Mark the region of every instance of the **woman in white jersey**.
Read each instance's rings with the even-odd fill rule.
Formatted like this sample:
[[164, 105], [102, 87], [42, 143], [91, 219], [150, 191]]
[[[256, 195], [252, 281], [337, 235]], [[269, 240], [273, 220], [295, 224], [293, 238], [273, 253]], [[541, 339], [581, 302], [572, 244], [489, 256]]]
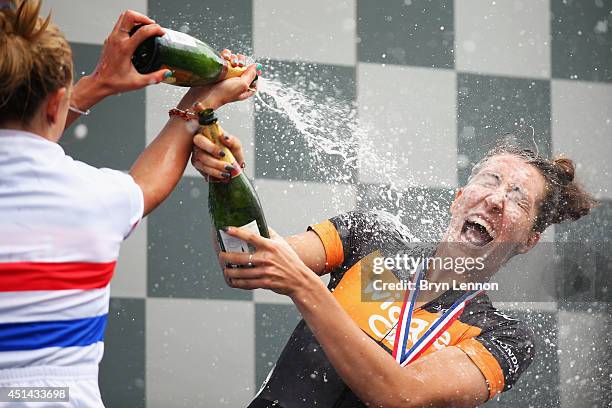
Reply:
[[[128, 174], [110, 169], [98, 169], [68, 157], [58, 143], [66, 126], [82, 113], [107, 96], [160, 82], [171, 71], [163, 70], [147, 75], [139, 75], [131, 65], [130, 57], [137, 45], [151, 35], [163, 35], [163, 29], [149, 18], [129, 10], [122, 14], [106, 42], [96, 71], [72, 86], [73, 64], [70, 46], [56, 25], [38, 16], [40, 1], [0, 1], [0, 387], [52, 386], [69, 388], [69, 402], [43, 404], [47, 406], [78, 407], [103, 407], [97, 381], [98, 365], [103, 353], [103, 337], [109, 305], [109, 285], [122, 242], [140, 220], [164, 200], [179, 181], [191, 153], [194, 124], [174, 115], [155, 139], [139, 157]], [[176, 107], [185, 111], [198, 102], [197, 109], [216, 108], [225, 103], [248, 98], [252, 93], [248, 88], [256, 73], [253, 65], [243, 75], [212, 86], [190, 89]], [[147, 25], [130, 38], [128, 32], [137, 24]], [[0, 406], [30, 406], [26, 403], [0, 402]]]

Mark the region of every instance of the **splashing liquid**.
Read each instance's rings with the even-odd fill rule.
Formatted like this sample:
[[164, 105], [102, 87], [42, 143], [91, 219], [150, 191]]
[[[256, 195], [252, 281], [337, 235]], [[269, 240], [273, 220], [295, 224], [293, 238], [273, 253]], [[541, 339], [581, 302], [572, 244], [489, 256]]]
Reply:
[[[284, 154], [298, 144], [307, 146], [306, 159], [300, 165], [308, 166], [333, 186], [332, 204], [337, 208], [346, 208], [346, 203], [352, 201], [353, 190], [334, 188], [334, 184], [353, 184], [351, 172], [330, 174], [325, 167], [332, 155], [335, 164], [343, 168], [359, 167], [359, 163], [372, 162], [384, 167], [387, 174], [392, 171], [386, 160], [379, 157], [374, 148], [374, 141], [366, 136], [368, 132], [374, 130], [359, 121], [356, 106], [332, 97], [314, 99], [305, 91], [272, 78], [259, 77], [258, 84], [257, 101], [262, 109], [268, 109], [277, 115], [271, 115], [271, 120], [277, 120], [281, 117], [289, 120], [296, 131], [283, 136], [283, 144], [279, 143], [280, 156]], [[394, 214], [389, 218], [404, 235], [411, 235], [401, 221], [401, 219], [418, 228], [432, 228], [436, 230], [435, 236], [439, 237], [445, 226], [440, 224], [447, 216], [448, 208], [446, 204], [437, 201], [423, 202], [422, 189], [418, 188], [407, 190], [402, 186], [418, 184], [412, 180], [402, 180], [401, 184], [393, 182], [375, 190], [374, 197], [359, 197], [366, 202], [361, 208], [377, 211], [389, 211]], [[411, 203], [410, 207], [418, 207], [418, 211], [407, 208], [406, 203]], [[391, 180], [397, 180], [399, 176], [394, 178], [392, 173]], [[271, 126], [278, 129], [277, 123]], [[411, 236], [412, 241], [419, 239]], [[431, 234], [426, 234], [427, 238], [431, 238]]]
[[[321, 163], [324, 155], [332, 155], [337, 156], [344, 166], [355, 166], [359, 156], [355, 153], [359, 145], [359, 135], [362, 131], [356, 116], [356, 109], [334, 100], [327, 100], [325, 104], [313, 100], [300, 91], [280, 82], [279, 80], [260, 78], [259, 80], [257, 97], [260, 103], [269, 109], [289, 119], [309, 149], [308, 152], [312, 160], [310, 165], [316, 166]], [[345, 179], [332, 180], [336, 182], [350, 182], [348, 173]]]

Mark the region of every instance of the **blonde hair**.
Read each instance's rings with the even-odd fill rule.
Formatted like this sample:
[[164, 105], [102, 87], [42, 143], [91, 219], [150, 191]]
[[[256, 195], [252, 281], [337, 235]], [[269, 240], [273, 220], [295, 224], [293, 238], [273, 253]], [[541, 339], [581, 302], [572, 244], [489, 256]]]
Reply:
[[3, 0], [0, 13], [0, 79], [0, 122], [13, 121], [24, 123], [30, 120], [48, 94], [68, 85], [72, 80], [73, 66], [70, 46], [57, 26], [51, 22], [50, 14], [44, 19], [39, 16], [41, 5], [40, 0]]

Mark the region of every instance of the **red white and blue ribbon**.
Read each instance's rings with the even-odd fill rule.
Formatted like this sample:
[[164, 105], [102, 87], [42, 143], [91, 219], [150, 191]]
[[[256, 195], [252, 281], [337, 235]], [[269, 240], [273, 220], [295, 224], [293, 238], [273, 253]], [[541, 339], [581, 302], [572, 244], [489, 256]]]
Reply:
[[[408, 339], [410, 324], [414, 307], [419, 291], [419, 284], [424, 275], [424, 268], [420, 267], [414, 274], [412, 282], [412, 290], [406, 290], [402, 307], [396, 328], [393, 352], [392, 355], [400, 365], [402, 361], [401, 359], [405, 353], [406, 344]], [[405, 310], [408, 305], [408, 311]]]
[[393, 351], [393, 357], [401, 366], [405, 366], [420, 357], [453, 322], [461, 315], [465, 308], [466, 304], [481, 293], [481, 291], [469, 291], [465, 293], [458, 299], [453, 304], [450, 308], [446, 310], [410, 348], [406, 351], [410, 330], [410, 325], [414, 308], [419, 291], [419, 285], [425, 273], [424, 268], [421, 268], [414, 274], [412, 290], [408, 289], [405, 295], [403, 304], [397, 325]]

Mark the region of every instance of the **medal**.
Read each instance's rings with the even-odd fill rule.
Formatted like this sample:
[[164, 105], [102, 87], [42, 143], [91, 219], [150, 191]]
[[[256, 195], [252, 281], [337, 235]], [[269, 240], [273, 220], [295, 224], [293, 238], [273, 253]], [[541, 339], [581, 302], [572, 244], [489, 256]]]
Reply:
[[396, 329], [394, 345], [392, 354], [394, 358], [401, 366], [405, 366], [420, 357], [429, 346], [449, 327], [463, 312], [467, 303], [479, 295], [483, 291], [468, 291], [455, 301], [451, 307], [443, 313], [419, 339], [414, 342], [410, 349], [406, 350], [410, 331], [410, 325], [414, 308], [419, 291], [419, 285], [425, 273], [424, 268], [420, 267], [415, 273], [412, 283], [414, 289], [406, 291]]

